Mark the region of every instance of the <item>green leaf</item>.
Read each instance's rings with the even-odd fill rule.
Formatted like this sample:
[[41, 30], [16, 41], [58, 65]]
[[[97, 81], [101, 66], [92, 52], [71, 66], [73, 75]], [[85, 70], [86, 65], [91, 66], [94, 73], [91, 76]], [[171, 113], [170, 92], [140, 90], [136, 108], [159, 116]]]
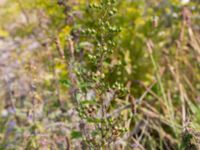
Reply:
[[63, 85], [67, 87], [69, 87], [71, 83], [70, 82], [69, 80], [62, 79], [58, 81]]
[[75, 131], [75, 130], [71, 132], [71, 138], [74, 139], [81, 138], [82, 137], [82, 133], [79, 131]]
[[94, 137], [98, 135], [100, 133], [97, 131], [92, 131], [91, 135]]
[[105, 120], [102, 120], [98, 118], [89, 118], [88, 116], [87, 121], [90, 123], [105, 123]]
[[93, 105], [91, 104], [96, 104], [96, 101], [92, 100], [86, 100], [79, 102], [83, 105], [90, 104]]

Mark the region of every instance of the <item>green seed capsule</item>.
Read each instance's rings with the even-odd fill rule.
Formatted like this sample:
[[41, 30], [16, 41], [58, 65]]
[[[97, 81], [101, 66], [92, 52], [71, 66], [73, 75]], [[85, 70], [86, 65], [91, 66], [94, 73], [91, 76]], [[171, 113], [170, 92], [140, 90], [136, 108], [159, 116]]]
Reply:
[[114, 12], [113, 11], [109, 11], [109, 15], [112, 16], [114, 15]]
[[106, 20], [105, 24], [108, 28], [110, 25], [111, 24], [107, 21]]
[[93, 4], [89, 4], [89, 8], [92, 8], [93, 6]]
[[118, 11], [116, 10], [118, 9], [114, 8], [112, 9], [113, 13], [116, 13]]
[[97, 32], [93, 29], [91, 29], [91, 33], [94, 34]]
[[108, 0], [107, 5], [110, 6], [111, 4], [110, 0], [109, 2]]

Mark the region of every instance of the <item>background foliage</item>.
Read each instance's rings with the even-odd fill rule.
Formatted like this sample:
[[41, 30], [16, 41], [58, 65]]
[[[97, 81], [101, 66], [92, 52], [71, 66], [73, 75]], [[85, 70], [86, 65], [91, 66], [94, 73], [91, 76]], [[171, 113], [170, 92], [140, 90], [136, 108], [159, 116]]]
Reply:
[[199, 17], [200, 7], [198, 0], [185, 1], [173, 0], [23, 0], [0, 0], [0, 94], [1, 102], [0, 109], [1, 113], [0, 122], [0, 149], [25, 149], [30, 150], [35, 149], [124, 149], [159, 150], [199, 149], [200, 95], [200, 21]]

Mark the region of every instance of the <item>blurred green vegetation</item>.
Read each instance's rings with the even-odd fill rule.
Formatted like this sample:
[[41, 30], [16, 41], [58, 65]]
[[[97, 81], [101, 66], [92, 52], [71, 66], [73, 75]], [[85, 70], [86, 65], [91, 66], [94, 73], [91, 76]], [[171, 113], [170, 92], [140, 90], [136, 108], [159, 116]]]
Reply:
[[25, 149], [29, 150], [68, 149], [125, 149], [158, 150], [199, 149], [200, 111], [200, 16], [200, 2], [196, 0], [142, 0], [0, 0], [0, 97], [1, 101], [0, 110], [0, 149], [19, 150]]

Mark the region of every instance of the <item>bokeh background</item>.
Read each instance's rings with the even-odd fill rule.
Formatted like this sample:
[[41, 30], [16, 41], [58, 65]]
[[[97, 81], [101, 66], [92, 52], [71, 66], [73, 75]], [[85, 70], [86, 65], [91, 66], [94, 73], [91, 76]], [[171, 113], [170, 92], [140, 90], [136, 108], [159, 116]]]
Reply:
[[[94, 8], [101, 3], [97, 0], [0, 0], [0, 131], [0, 149], [4, 150], [59, 149], [119, 149], [164, 150], [191, 149], [198, 149], [200, 124], [200, 4], [200, 0], [116, 0], [113, 11], [112, 17], [106, 16], [107, 6], [107, 0], [103, 0], [102, 8]], [[87, 100], [96, 99], [97, 103], [101, 98], [94, 94], [102, 91], [107, 112], [116, 123], [117, 129], [106, 124], [109, 128], [104, 139], [99, 140], [98, 133], [94, 132], [99, 124], [98, 120], [92, 122], [82, 118], [78, 110], [79, 106], [73, 101], [73, 95], [78, 88], [80, 92], [77, 97], [83, 97]], [[91, 58], [87, 56], [98, 54], [95, 50], [98, 45], [91, 36], [82, 36], [82, 30], [94, 28], [97, 33], [90, 33], [97, 35], [101, 34], [101, 28], [96, 24], [104, 14], [108, 22], [120, 28], [120, 32], [110, 37], [109, 33], [105, 33], [105, 43], [115, 41], [115, 45], [111, 47], [113, 51], [103, 63], [103, 71], [98, 72], [98, 66], [96, 70], [93, 64], [88, 63]], [[98, 89], [87, 86], [90, 82], [88, 77], [77, 78], [72, 75], [73, 69], [76, 74], [78, 69], [87, 72], [96, 73], [97, 79], [91, 82], [94, 86], [97, 82], [105, 83], [110, 88]], [[70, 44], [69, 37], [71, 37], [74, 44], [75, 54], [75, 61], [64, 52], [69, 51]], [[95, 102], [94, 109], [98, 119], [99, 106]], [[84, 131], [92, 135], [85, 135], [81, 130], [81, 125], [86, 126]], [[102, 143], [109, 139], [111, 139], [110, 143], [102, 147]], [[121, 94], [117, 92], [121, 87], [125, 89]]]

